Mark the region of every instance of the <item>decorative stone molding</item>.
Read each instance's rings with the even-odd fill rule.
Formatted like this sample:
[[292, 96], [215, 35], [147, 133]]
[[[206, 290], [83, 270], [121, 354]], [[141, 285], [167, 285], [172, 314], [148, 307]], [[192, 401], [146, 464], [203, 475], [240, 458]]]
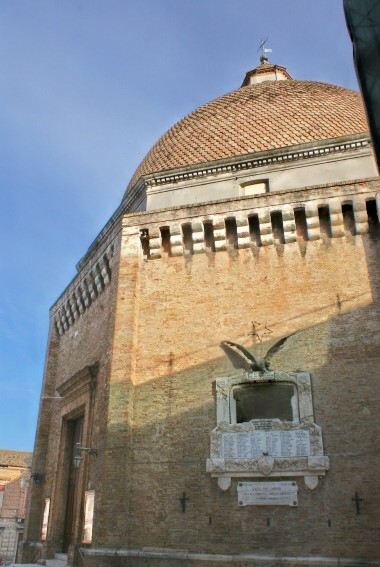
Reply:
[[[224, 491], [230, 487], [232, 477], [291, 477], [302, 476], [307, 487], [312, 490], [318, 485], [318, 476], [324, 475], [329, 468], [329, 458], [324, 455], [321, 428], [314, 422], [310, 373], [304, 372], [275, 372], [254, 372], [216, 380], [217, 427], [211, 432], [210, 445], [210, 456], [206, 464], [206, 469], [213, 477], [217, 477], [220, 488]], [[236, 423], [234, 416], [234, 401], [232, 397], [233, 387], [252, 384], [274, 384], [276, 383], [293, 384], [295, 391], [293, 403], [293, 421], [288, 421], [277, 419], [253, 419], [247, 422]], [[267, 450], [261, 450], [265, 444]]]
[[[370, 139], [363, 139], [332, 144], [328, 144], [318, 147], [304, 149], [296, 151], [281, 151], [268, 153], [257, 158], [245, 159], [240, 159], [230, 163], [205, 166], [195, 166], [190, 169], [186, 167], [186, 171], [176, 171], [170, 174], [159, 175], [153, 174], [144, 178], [144, 183], [147, 188], [205, 177], [219, 174], [243, 171], [276, 164], [308, 159], [341, 152], [356, 150], [370, 145]], [[141, 187], [139, 183], [135, 186], [141, 191]], [[132, 200], [130, 195], [129, 199]]]
[[97, 376], [99, 369], [99, 363], [96, 363], [90, 366], [87, 366], [65, 381], [64, 383], [57, 387], [57, 393], [62, 397], [61, 404], [63, 406], [69, 403], [83, 394], [95, 389], [97, 380]]
[[110, 245], [89, 271], [79, 281], [74, 290], [65, 297], [64, 301], [58, 308], [54, 315], [54, 321], [59, 335], [63, 335], [96, 300], [99, 296], [109, 284], [111, 280], [111, 262], [114, 252], [113, 245]]
[[[352, 195], [348, 197], [343, 196], [307, 201], [300, 205], [296, 203], [262, 207], [257, 209], [241, 211], [226, 215], [216, 214], [212, 216], [193, 218], [182, 226], [178, 221], [165, 223], [170, 232], [170, 250], [165, 249], [165, 256], [188, 256], [206, 251], [207, 247], [205, 240], [205, 223], [211, 224], [215, 249], [215, 253], [226, 250], [231, 246], [228, 231], [227, 223], [233, 219], [236, 223], [236, 249], [261, 246], [271, 246], [275, 244], [272, 213], [281, 213], [282, 223], [283, 240], [286, 245], [297, 241], [297, 232], [295, 216], [295, 211], [304, 210], [306, 228], [305, 241], [313, 241], [321, 238], [321, 227], [319, 213], [321, 206], [329, 209], [329, 223], [332, 238], [340, 238], [346, 236], [342, 207], [346, 205], [352, 206], [352, 210], [354, 225], [353, 230], [355, 235], [365, 234], [369, 229], [366, 205], [366, 198], [362, 195]], [[141, 240], [144, 258], [151, 260], [161, 258], [164, 249], [159, 225], [148, 228], [140, 228]], [[250, 229], [250, 218], [253, 214], [258, 216], [258, 235], [252, 235]], [[184, 225], [191, 225], [190, 237], [193, 242], [185, 242]], [[92, 299], [92, 282], [98, 282], [94, 273], [92, 278], [87, 284]], [[65, 319], [70, 320], [71, 313], [76, 316], [71, 309]], [[368, 194], [368, 199], [376, 199], [375, 195]], [[103, 274], [104, 268], [100, 266], [96, 269]], [[325, 233], [324, 238], [328, 237]]]

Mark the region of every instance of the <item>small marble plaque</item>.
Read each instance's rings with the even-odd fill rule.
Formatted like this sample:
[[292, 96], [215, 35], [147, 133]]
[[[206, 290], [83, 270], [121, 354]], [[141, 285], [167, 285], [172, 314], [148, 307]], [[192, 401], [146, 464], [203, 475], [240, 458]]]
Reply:
[[296, 481], [269, 481], [267, 482], [239, 482], [237, 487], [238, 493], [238, 502], [239, 506], [255, 505], [258, 506], [278, 505], [291, 506], [298, 506], [298, 487]]

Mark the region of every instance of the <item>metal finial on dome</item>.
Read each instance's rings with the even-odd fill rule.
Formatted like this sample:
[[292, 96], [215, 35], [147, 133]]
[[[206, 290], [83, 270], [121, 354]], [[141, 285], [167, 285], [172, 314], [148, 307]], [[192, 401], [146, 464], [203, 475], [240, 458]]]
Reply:
[[267, 53], [271, 53], [272, 51], [273, 50], [269, 48], [265, 48], [265, 45], [268, 40], [268, 36], [265, 40], [263, 39], [262, 39], [258, 49], [257, 51], [261, 50], [260, 62], [268, 61], [268, 58]]

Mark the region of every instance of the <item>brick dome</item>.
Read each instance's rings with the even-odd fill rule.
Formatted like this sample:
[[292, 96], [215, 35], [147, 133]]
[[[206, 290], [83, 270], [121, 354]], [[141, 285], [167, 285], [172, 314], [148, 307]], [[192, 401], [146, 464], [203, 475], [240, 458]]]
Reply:
[[369, 131], [364, 109], [359, 93], [331, 84], [307, 81], [291, 80], [271, 81], [245, 86], [203, 105], [178, 122], [164, 134], [152, 148], [138, 167], [129, 185], [128, 190], [144, 175], [259, 152], [282, 148], [315, 141], [336, 138]]

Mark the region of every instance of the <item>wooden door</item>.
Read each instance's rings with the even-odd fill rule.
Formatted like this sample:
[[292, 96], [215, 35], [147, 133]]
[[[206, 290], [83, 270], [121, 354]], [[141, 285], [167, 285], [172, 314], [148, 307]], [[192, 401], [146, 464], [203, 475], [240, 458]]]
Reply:
[[63, 552], [67, 552], [68, 547], [72, 543], [76, 543], [75, 538], [75, 526], [78, 525], [80, 509], [80, 498], [79, 475], [80, 469], [75, 468], [74, 463], [74, 457], [77, 443], [82, 443], [83, 421], [83, 416], [68, 423], [69, 462], [67, 466], [69, 467], [67, 498], [65, 520], [64, 527]]

